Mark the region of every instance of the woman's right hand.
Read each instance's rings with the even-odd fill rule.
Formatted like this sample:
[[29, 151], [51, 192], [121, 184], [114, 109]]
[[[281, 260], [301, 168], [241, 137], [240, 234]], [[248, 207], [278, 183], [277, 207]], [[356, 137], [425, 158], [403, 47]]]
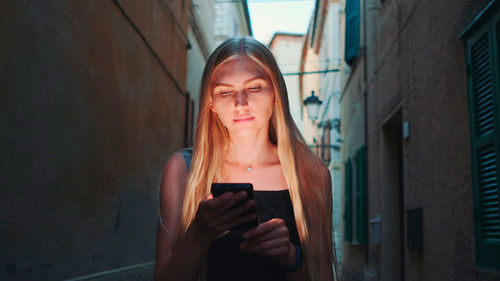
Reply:
[[244, 190], [236, 193], [228, 192], [214, 198], [211, 193], [202, 201], [200, 203], [192, 225], [200, 235], [209, 239], [212, 240], [219, 234], [224, 232], [239, 224], [255, 219], [255, 213], [242, 215], [255, 204], [255, 200], [247, 200], [243, 204], [233, 207], [247, 198], [247, 194]]

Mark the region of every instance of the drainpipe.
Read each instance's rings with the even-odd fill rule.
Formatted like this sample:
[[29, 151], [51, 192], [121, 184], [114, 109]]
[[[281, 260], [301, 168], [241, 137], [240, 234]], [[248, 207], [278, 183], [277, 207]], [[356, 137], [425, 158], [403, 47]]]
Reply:
[[[367, 10], [366, 6], [367, 4], [367, 0], [363, 0], [363, 50], [364, 48], [363, 57], [363, 70], [364, 92], [364, 130], [365, 152], [365, 174], [366, 184], [365, 188], [366, 192], [366, 202], [367, 206], [365, 210], [366, 213], [365, 216], [367, 218], [367, 222], [366, 228], [369, 234], [369, 226], [368, 222], [369, 214], [369, 178], [368, 165], [369, 161], [368, 136], [368, 90], [367, 67], [367, 33], [366, 14]], [[367, 238], [365, 250], [365, 264], [369, 265], [369, 238], [367, 234]]]

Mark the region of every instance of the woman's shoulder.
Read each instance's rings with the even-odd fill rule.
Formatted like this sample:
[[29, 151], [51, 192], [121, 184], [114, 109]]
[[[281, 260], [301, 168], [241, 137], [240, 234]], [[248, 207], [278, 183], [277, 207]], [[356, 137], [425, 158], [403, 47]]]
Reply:
[[180, 176], [182, 177], [186, 177], [189, 169], [190, 161], [191, 163], [192, 148], [183, 148], [173, 153], [168, 157], [164, 167], [163, 173], [168, 177], [176, 177]]

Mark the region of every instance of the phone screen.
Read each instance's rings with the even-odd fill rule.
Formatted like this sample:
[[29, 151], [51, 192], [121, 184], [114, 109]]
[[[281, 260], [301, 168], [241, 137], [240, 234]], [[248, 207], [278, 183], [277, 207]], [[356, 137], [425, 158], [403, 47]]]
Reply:
[[[234, 193], [242, 191], [247, 191], [247, 199], [234, 206], [233, 208], [240, 205], [245, 203], [248, 199], [254, 199], [253, 187], [251, 183], [213, 183], [211, 187], [211, 191], [214, 197], [216, 197], [224, 193], [229, 191]], [[231, 231], [245, 231], [256, 227], [259, 223], [256, 209], [255, 205], [243, 214], [251, 214], [253, 213], [257, 215], [255, 219], [238, 225], [232, 228]]]

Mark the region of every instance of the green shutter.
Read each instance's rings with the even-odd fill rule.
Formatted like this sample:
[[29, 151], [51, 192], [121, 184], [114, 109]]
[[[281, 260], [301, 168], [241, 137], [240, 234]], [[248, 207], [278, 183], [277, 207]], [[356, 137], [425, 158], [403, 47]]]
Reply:
[[351, 63], [353, 59], [357, 56], [359, 52], [360, 26], [360, 15], [359, 0], [346, 0], [346, 4], [345, 23], [346, 27], [345, 34], [345, 60], [347, 63]]
[[344, 235], [344, 240], [348, 241], [352, 241], [352, 166], [351, 159], [348, 159], [345, 163], [344, 169], [345, 171], [345, 176], [344, 180], [345, 186], [345, 193], [344, 220], [344, 226], [345, 230]]
[[357, 243], [362, 244], [366, 244], [367, 232], [367, 202], [366, 179], [366, 152], [365, 146], [363, 146], [357, 150], [356, 173], [356, 230], [355, 239]]
[[498, 50], [499, 43], [498, 22], [490, 20], [480, 29], [466, 41], [467, 79], [469, 104], [472, 180], [474, 199], [474, 214], [476, 242], [476, 255], [477, 265], [481, 267], [500, 268], [500, 239], [499, 176], [498, 156], [499, 146], [499, 126], [498, 83], [500, 75], [499, 70], [500, 58]]

